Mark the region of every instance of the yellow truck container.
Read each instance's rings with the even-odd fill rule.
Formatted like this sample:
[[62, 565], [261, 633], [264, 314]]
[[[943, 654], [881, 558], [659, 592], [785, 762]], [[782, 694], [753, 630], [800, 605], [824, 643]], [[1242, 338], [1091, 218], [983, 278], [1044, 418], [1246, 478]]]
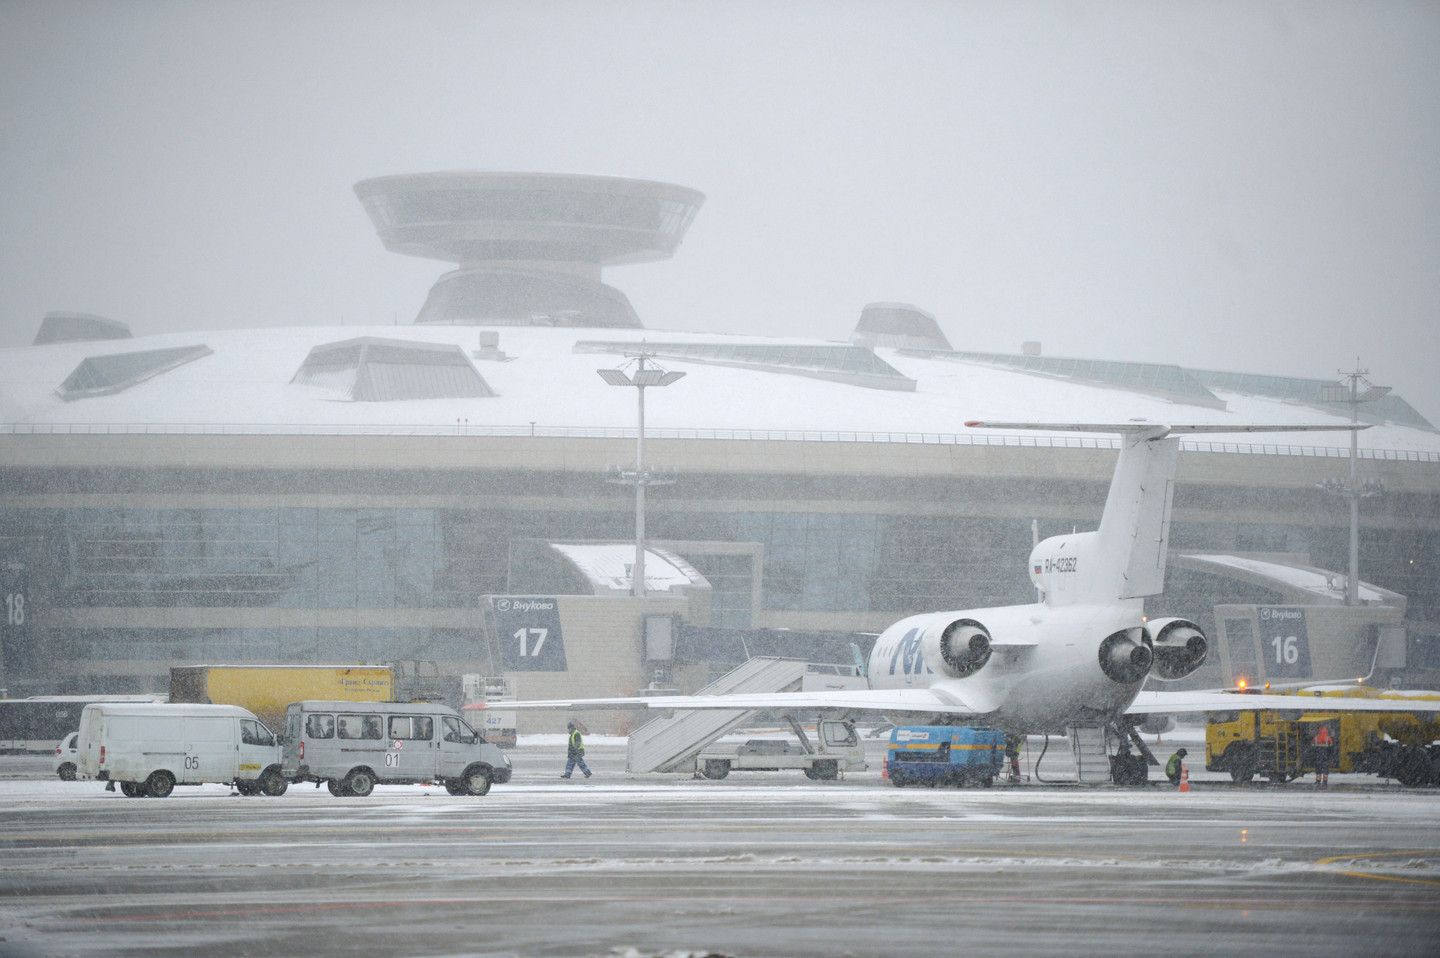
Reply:
[[251, 711], [276, 733], [283, 729], [286, 709], [290, 703], [309, 700], [372, 702], [394, 701], [396, 688], [395, 670], [389, 666], [300, 665], [290, 666], [251, 666], [204, 665], [171, 668], [171, 702], [238, 705]]
[[[1229, 773], [1235, 782], [1245, 782], [1259, 774], [1273, 782], [1291, 781], [1315, 769], [1315, 757], [1311, 742], [1321, 723], [1329, 725], [1337, 745], [1330, 770], [1334, 772], [1358, 772], [1393, 778], [1408, 787], [1440, 783], [1440, 700], [1434, 693], [1381, 690], [1354, 686], [1306, 691], [1296, 697], [1296, 710], [1235, 710], [1211, 714], [1207, 727], [1206, 769]], [[1357, 697], [1401, 699], [1415, 704], [1415, 713], [1345, 712], [1325, 711], [1324, 699], [1328, 697]]]

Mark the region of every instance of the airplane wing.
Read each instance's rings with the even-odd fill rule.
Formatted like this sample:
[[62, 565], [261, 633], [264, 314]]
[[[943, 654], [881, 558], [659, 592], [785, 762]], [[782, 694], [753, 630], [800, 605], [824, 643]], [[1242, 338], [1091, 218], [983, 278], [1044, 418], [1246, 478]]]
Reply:
[[1251, 693], [1212, 690], [1208, 691], [1141, 691], [1125, 713], [1131, 715], [1160, 714], [1188, 714], [1250, 710], [1324, 712], [1384, 712], [1411, 713], [1431, 711], [1440, 712], [1440, 693], [1429, 693], [1425, 696], [1378, 698], [1340, 695]]
[[496, 703], [495, 708], [509, 710], [621, 710], [626, 709], [660, 711], [697, 710], [816, 710], [889, 714], [935, 714], [983, 716], [996, 710], [993, 702], [962, 699], [946, 689], [933, 687], [924, 689], [871, 690], [867, 689], [703, 695], [643, 696], [611, 698], [524, 701]]

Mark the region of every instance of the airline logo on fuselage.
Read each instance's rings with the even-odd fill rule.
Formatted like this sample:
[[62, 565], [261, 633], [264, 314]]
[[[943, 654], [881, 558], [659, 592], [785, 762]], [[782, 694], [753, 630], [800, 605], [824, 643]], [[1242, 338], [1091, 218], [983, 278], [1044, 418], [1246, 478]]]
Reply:
[[923, 671], [932, 672], [924, 662], [921, 652], [921, 629], [912, 627], [899, 641], [890, 660], [889, 675], [896, 675], [897, 666], [908, 679]]

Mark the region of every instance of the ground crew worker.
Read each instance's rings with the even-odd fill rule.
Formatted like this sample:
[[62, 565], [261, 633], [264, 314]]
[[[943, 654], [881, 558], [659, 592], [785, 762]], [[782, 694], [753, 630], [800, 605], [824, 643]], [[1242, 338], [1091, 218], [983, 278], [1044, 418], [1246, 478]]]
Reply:
[[561, 777], [567, 779], [571, 778], [572, 773], [577, 764], [587, 780], [592, 774], [584, 760], [585, 747], [581, 733], [573, 721], [566, 724], [569, 734], [567, 745], [567, 762], [565, 770]]
[[1183, 770], [1183, 759], [1188, 753], [1186, 749], [1181, 746], [1169, 759], [1165, 767], [1165, 773], [1172, 785], [1178, 786], [1181, 781]]
[[1016, 734], [1006, 735], [1004, 753], [1009, 764], [1008, 781], [1017, 782], [1021, 779], [1019, 759], [1021, 750], [1025, 741], [1023, 736]]
[[1332, 764], [1332, 749], [1334, 745], [1334, 739], [1327, 724], [1321, 724], [1312, 741], [1314, 758], [1316, 769], [1316, 787], [1328, 787], [1328, 777], [1330, 768]]

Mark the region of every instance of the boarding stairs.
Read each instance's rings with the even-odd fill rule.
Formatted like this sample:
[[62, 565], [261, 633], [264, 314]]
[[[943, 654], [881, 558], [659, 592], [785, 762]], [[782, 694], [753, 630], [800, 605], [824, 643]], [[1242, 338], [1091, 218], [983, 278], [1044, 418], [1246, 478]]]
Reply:
[[[677, 771], [691, 769], [696, 755], [713, 741], [742, 725], [754, 714], [754, 710], [707, 709], [703, 710], [677, 710], [669, 717], [662, 716], [649, 721], [631, 733], [627, 750], [627, 772]], [[801, 689], [809, 664], [802, 660], [755, 656], [699, 691], [700, 695], [748, 693], [791, 692]]]
[[1107, 747], [1107, 733], [1105, 728], [1100, 726], [1068, 726], [1066, 730], [1070, 739], [1077, 781], [1083, 784], [1103, 784], [1111, 781], [1111, 770]]

